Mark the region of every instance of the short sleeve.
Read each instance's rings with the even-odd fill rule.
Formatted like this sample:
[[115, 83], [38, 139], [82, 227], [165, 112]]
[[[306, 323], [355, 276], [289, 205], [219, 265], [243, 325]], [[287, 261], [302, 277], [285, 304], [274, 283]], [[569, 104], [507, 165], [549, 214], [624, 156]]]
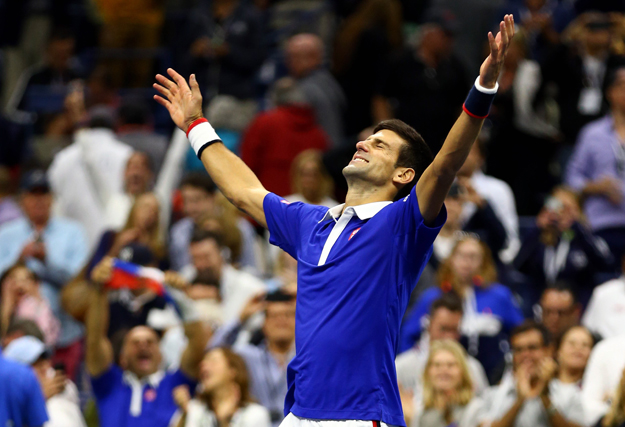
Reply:
[[23, 384], [25, 392], [22, 403], [22, 415], [26, 425], [33, 427], [43, 426], [43, 424], [49, 420], [46, 408], [46, 404], [41, 387], [34, 373], [30, 370], [27, 370], [28, 375], [23, 378], [24, 382]]
[[95, 396], [98, 400], [105, 399], [111, 393], [115, 386], [121, 383], [122, 379], [122, 370], [118, 366], [111, 364], [109, 368], [103, 373], [97, 377], [91, 377], [91, 384]]
[[312, 213], [320, 207], [315, 207], [299, 202], [289, 202], [273, 193], [268, 193], [265, 197], [263, 203], [263, 207], [270, 236], [270, 243], [281, 248], [294, 258], [297, 259], [297, 250], [299, 246], [301, 225], [303, 218]]

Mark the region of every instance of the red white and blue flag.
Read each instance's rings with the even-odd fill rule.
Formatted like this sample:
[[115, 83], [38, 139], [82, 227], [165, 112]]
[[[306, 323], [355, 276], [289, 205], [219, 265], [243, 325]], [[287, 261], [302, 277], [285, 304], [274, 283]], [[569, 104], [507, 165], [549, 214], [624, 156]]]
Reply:
[[106, 286], [110, 289], [148, 289], [160, 296], [164, 296], [166, 292], [164, 285], [164, 272], [156, 268], [142, 266], [117, 259], [113, 259], [113, 274], [110, 280]]

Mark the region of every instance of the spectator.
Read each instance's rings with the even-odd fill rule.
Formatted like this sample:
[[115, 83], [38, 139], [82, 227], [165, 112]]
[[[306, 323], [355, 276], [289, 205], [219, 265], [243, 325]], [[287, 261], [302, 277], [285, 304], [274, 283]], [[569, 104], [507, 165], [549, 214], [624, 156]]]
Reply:
[[166, 372], [160, 369], [162, 356], [159, 347], [159, 338], [155, 331], [145, 326], [138, 326], [130, 330], [124, 338], [118, 365], [114, 361], [111, 343], [106, 336], [110, 316], [107, 294], [103, 287], [110, 279], [112, 272], [112, 261], [108, 259], [97, 266], [92, 273], [93, 288], [90, 293], [90, 305], [86, 318], [86, 352], [85, 361], [98, 407], [100, 427], [142, 426], [165, 427], [171, 425], [176, 409], [172, 394], [175, 387], [184, 384], [194, 389], [207, 337], [201, 322], [196, 321], [197, 315], [192, 306], [181, 292], [175, 294], [170, 288], [169, 292], [175, 299], [179, 308], [188, 340], [188, 345], [182, 356], [179, 369], [172, 372]]
[[32, 367], [36, 375], [46, 400], [46, 407], [49, 417], [49, 421], [45, 423], [45, 427], [87, 427], [80, 409], [78, 389], [74, 383], [67, 378], [63, 370], [55, 370], [52, 365], [44, 343], [33, 336], [25, 336], [12, 341], [4, 350], [4, 357]]
[[61, 290], [85, 263], [88, 249], [84, 229], [72, 220], [51, 216], [52, 195], [48, 181], [42, 171], [32, 171], [24, 177], [21, 202], [25, 217], [3, 225], [0, 229], [0, 272], [4, 273], [9, 267], [22, 260], [41, 281], [40, 290], [43, 298], [47, 300], [55, 316], [61, 323], [61, 330], [53, 360], [65, 362], [69, 378], [75, 378], [76, 370], [80, 362], [83, 332], [82, 327], [69, 316], [62, 308], [59, 300]]
[[116, 130], [119, 140], [129, 145], [136, 151], [146, 153], [149, 159], [149, 164], [153, 166], [151, 169], [157, 176], [161, 169], [169, 142], [166, 137], [155, 132], [154, 127], [153, 118], [148, 105], [139, 100], [130, 100], [122, 103], [117, 112], [117, 123]]
[[338, 147], [344, 144], [343, 114], [346, 104], [345, 96], [339, 84], [328, 70], [322, 66], [324, 59], [324, 50], [322, 40], [314, 34], [298, 34], [289, 39], [286, 46], [286, 63], [290, 76], [296, 80], [306, 99], [314, 110], [317, 122], [329, 137], [332, 147]]
[[[224, 326], [216, 332], [210, 344], [211, 347], [233, 346], [233, 350], [244, 359], [250, 376], [250, 388], [251, 394], [259, 403], [270, 411], [272, 426], [277, 427], [284, 418], [283, 412], [284, 402], [287, 392], [287, 366], [295, 355], [295, 296], [279, 289], [269, 294], [260, 294], [250, 299], [237, 319]], [[260, 311], [264, 311], [265, 318], [262, 328], [263, 342], [259, 345], [237, 342], [237, 338], [241, 329], [251, 317]]]
[[476, 211], [480, 209], [480, 199], [491, 207], [494, 213], [505, 229], [506, 233], [505, 243], [501, 251], [493, 252], [498, 254], [498, 258], [506, 264], [511, 262], [517, 253], [520, 246], [518, 234], [518, 216], [516, 210], [514, 195], [509, 185], [503, 181], [484, 173], [486, 147], [484, 141], [478, 139], [472, 148], [463, 166], [457, 174], [461, 178], [459, 182], [466, 190], [469, 201], [463, 207], [462, 218], [465, 223], [470, 220]]
[[396, 118], [404, 121], [419, 131], [434, 153], [438, 152], [447, 134], [447, 129], [450, 129], [457, 118], [464, 98], [470, 87], [464, 68], [460, 61], [452, 54], [452, 50], [457, 23], [454, 17], [445, 11], [434, 11], [427, 19], [421, 30], [419, 41], [416, 46], [407, 49], [392, 58], [385, 75], [382, 79], [373, 100], [374, 122], [392, 118]]
[[[606, 112], [603, 93], [607, 77], [615, 67], [623, 64], [623, 58], [612, 51], [613, 36], [608, 15], [596, 12], [582, 14], [566, 28], [562, 38], [564, 42], [552, 50], [541, 67], [542, 82], [537, 94], [540, 100], [547, 92], [549, 87], [554, 85], [557, 89], [556, 101], [558, 105], [560, 114], [559, 127], [564, 136], [565, 143], [571, 145], [576, 141], [579, 132], [586, 124], [602, 116]], [[586, 137], [582, 135], [580, 141]]]
[[577, 297], [584, 303], [589, 299], [593, 284], [595, 273], [609, 270], [613, 264], [613, 258], [606, 244], [592, 233], [583, 222], [578, 196], [565, 186], [555, 188], [536, 219], [536, 225], [527, 233], [520, 250], [514, 262], [516, 268], [527, 275], [538, 289], [538, 295], [544, 286], [550, 286], [562, 279], [570, 283]]
[[11, 178], [8, 169], [0, 165], [0, 226], [5, 223], [18, 218], [22, 216], [22, 213], [18, 205], [11, 196]]
[[[431, 346], [437, 341], [446, 340], [453, 340], [458, 341], [460, 337], [460, 326], [463, 313], [462, 302], [456, 295], [449, 293], [433, 302], [427, 324], [427, 331], [423, 333], [417, 344], [397, 357], [396, 362], [397, 378], [399, 383], [404, 390], [413, 391], [416, 395], [420, 395], [423, 387], [422, 380]], [[465, 355], [466, 361], [474, 392], [479, 396], [489, 385], [483, 368], [479, 361], [469, 355]]]
[[488, 247], [474, 236], [466, 236], [456, 243], [448, 259], [438, 268], [438, 281], [441, 287], [431, 288], [423, 293], [412, 312], [408, 314], [402, 329], [400, 350], [408, 350], [418, 338], [421, 332], [422, 319], [430, 310], [432, 303], [444, 293], [452, 291], [462, 298], [465, 307], [460, 331], [468, 340], [468, 352], [482, 363], [491, 381], [496, 374], [496, 370], [503, 361], [502, 343], [505, 343], [507, 334], [524, 319], [512, 294], [508, 288], [496, 282], [497, 277], [494, 263]]
[[217, 348], [208, 352], [202, 362], [200, 370], [202, 393], [194, 399], [191, 398], [188, 386], [182, 385], [174, 389], [174, 398], [183, 414], [176, 427], [198, 427], [209, 426], [238, 427], [267, 427], [271, 426], [269, 414], [265, 408], [253, 402], [249, 390], [249, 382], [248, 375], [243, 358], [227, 348]]
[[[209, 176], [205, 172], [190, 174], [184, 178], [180, 186], [183, 203], [183, 210], [186, 217], [180, 220], [173, 225], [170, 232], [169, 254], [172, 269], [178, 271], [191, 265], [191, 257], [189, 253], [189, 247], [194, 230], [201, 227], [200, 220], [208, 213], [225, 214], [220, 212], [215, 193], [216, 188]], [[236, 222], [242, 237], [242, 246], [241, 257], [238, 261], [241, 266], [255, 270], [258, 266], [255, 251], [255, 232], [249, 222], [240, 216]]]
[[24, 366], [20, 363], [8, 360], [0, 354], [0, 389], [0, 425], [19, 427], [41, 427], [49, 420], [46, 408], [46, 403], [40, 386], [34, 373], [30, 367]]
[[183, 276], [193, 282], [197, 278], [202, 278], [205, 284], [217, 286], [221, 300], [223, 319], [225, 323], [232, 321], [238, 318], [250, 297], [265, 289], [264, 283], [249, 273], [235, 269], [232, 265], [226, 263], [222, 255], [223, 245], [220, 237], [213, 233], [199, 229], [192, 237], [189, 249], [193, 265], [184, 272]]
[[41, 295], [39, 281], [34, 273], [22, 262], [18, 263], [6, 270], [0, 279], [0, 284], [2, 292], [1, 302], [0, 335], [5, 335], [12, 318], [21, 318], [33, 320], [44, 333], [46, 345], [51, 348], [55, 346], [60, 330], [59, 320], [55, 317], [49, 304]]
[[241, 152], [242, 159], [255, 173], [268, 191], [284, 196], [292, 193], [289, 176], [292, 165], [297, 155], [306, 150], [313, 149], [324, 151], [328, 146], [327, 137], [321, 128], [316, 124], [314, 112], [309, 106], [302, 92], [292, 78], [284, 78], [276, 82], [273, 91], [275, 109], [262, 113], [256, 117], [247, 130], [242, 141]]
[[548, 333], [541, 325], [531, 321], [527, 321], [512, 332], [510, 340], [513, 357], [513, 370], [505, 375], [500, 384], [492, 388], [483, 398], [487, 403], [486, 422], [495, 427], [550, 426], [556, 425], [573, 427], [585, 425], [580, 392], [576, 385], [562, 383], [558, 378], [554, 378], [557, 366], [554, 360], [550, 358], [549, 338]]
[[617, 336], [615, 337], [606, 339], [598, 343], [594, 348], [590, 356], [582, 382], [582, 390], [583, 404], [586, 420], [586, 425], [592, 426], [596, 424], [598, 420], [608, 412], [610, 407], [610, 402], [614, 402], [617, 398], [614, 393], [618, 386], [620, 379], [618, 373], [622, 372], [625, 367], [625, 336]]
[[621, 379], [614, 394], [614, 398], [610, 406], [608, 413], [597, 423], [597, 427], [621, 427], [625, 422], [625, 402], [623, 401], [625, 394], [625, 370], [621, 375]]
[[556, 341], [560, 339], [565, 331], [574, 326], [579, 325], [581, 312], [581, 304], [579, 304], [573, 292], [565, 282], [560, 282], [555, 286], [545, 289], [540, 299], [540, 303], [536, 311], [540, 313], [539, 319], [544, 326], [549, 332], [551, 337]]
[[[593, 332], [604, 338], [608, 338], [624, 334], [625, 332], [625, 315], [624, 311], [625, 299], [625, 276], [621, 276], [596, 287], [592, 294], [590, 301], [582, 319], [582, 324]], [[625, 256], [622, 263], [624, 273], [625, 271]]]
[[328, 174], [323, 163], [321, 153], [315, 150], [306, 150], [299, 154], [293, 161], [291, 167], [291, 194], [285, 197], [286, 201], [294, 202], [298, 201], [310, 204], [326, 206], [330, 209], [339, 203], [331, 198], [333, 191], [333, 182], [331, 178]]
[[573, 326], [566, 331], [556, 343], [555, 354], [556, 361], [558, 362], [558, 370], [557, 377], [560, 382], [564, 384], [572, 384], [576, 386], [581, 386], [583, 375], [594, 344], [594, 339], [591, 333], [584, 326]]
[[86, 229], [90, 248], [94, 248], [106, 227], [105, 214], [105, 203], [110, 195], [123, 192], [124, 170], [132, 153], [132, 149], [116, 139], [111, 129], [100, 127], [78, 131], [72, 144], [58, 153], [47, 171], [51, 186], [56, 197], [56, 209], [63, 216], [79, 221]]
[[255, 76], [265, 56], [262, 16], [256, 8], [244, 1], [236, 0], [220, 0], [213, 2], [210, 9], [196, 13], [189, 29], [191, 41], [188, 53], [190, 60], [189, 69], [198, 70], [196, 75], [201, 87], [206, 91], [203, 98], [211, 100], [217, 95], [231, 97], [239, 101], [250, 100], [256, 97]]
[[11, 341], [24, 336], [32, 336], [38, 339], [39, 341], [44, 342], [44, 336], [42, 331], [34, 321], [28, 319], [18, 318], [14, 318], [10, 322], [5, 335], [2, 338], [1, 344], [4, 349]]
[[[492, 253], [498, 253], [504, 246], [506, 242], [506, 231], [502, 223], [487, 200], [477, 193], [469, 181], [465, 180], [453, 183], [445, 200], [448, 216], [447, 220], [436, 239], [433, 248], [433, 256], [430, 261], [435, 266], [447, 259], [456, 243], [467, 233], [474, 233], [487, 244]], [[475, 208], [463, 222], [462, 214], [466, 205], [471, 205]]]
[[404, 403], [404, 413], [407, 425], [411, 427], [445, 427], [451, 425], [457, 425], [465, 427], [479, 427], [482, 416], [483, 402], [479, 399], [474, 397], [474, 388], [463, 348], [454, 340], [443, 340], [432, 343], [428, 358], [424, 368], [422, 396], [418, 396], [412, 409]]

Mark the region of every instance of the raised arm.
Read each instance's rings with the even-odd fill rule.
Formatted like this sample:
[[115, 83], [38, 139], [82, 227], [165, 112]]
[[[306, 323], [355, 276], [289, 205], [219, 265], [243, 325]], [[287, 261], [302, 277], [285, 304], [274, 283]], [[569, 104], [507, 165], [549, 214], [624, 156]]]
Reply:
[[112, 258], [106, 257], [94, 269], [91, 276], [94, 286], [91, 290], [90, 302], [85, 321], [86, 331], [86, 353], [85, 357], [86, 365], [89, 375], [93, 377], [97, 377], [104, 373], [113, 363], [113, 352], [111, 344], [107, 337], [107, 332], [109, 321], [109, 305], [108, 298], [103, 286], [110, 278], [112, 273]]
[[[263, 201], [268, 192], [262, 185], [258, 179], [242, 160], [226, 148], [213, 131], [213, 137], [201, 142], [192, 144], [212, 179], [227, 199], [231, 201], [236, 207], [250, 215], [259, 223], [266, 227], [266, 222], [263, 207]], [[155, 77], [159, 83], [153, 85], [163, 96], [154, 95], [154, 99], [166, 108], [175, 124], [187, 134], [190, 126], [202, 118], [202, 97], [194, 74], [189, 79], [190, 86], [182, 76], [171, 68], [167, 70], [171, 80], [159, 74]]]
[[[416, 189], [420, 210], [425, 221], [430, 223], [434, 221], [438, 215], [449, 190], [459, 170], [464, 163], [481, 129], [484, 119], [472, 114], [465, 108], [449, 133], [441, 149], [431, 164], [422, 175], [417, 184]], [[512, 15], [506, 15], [500, 25], [500, 31], [495, 38], [492, 33], [487, 34], [490, 46], [490, 54], [481, 66], [478, 91], [486, 93], [495, 90], [497, 82], [510, 41], [514, 34], [514, 23]]]

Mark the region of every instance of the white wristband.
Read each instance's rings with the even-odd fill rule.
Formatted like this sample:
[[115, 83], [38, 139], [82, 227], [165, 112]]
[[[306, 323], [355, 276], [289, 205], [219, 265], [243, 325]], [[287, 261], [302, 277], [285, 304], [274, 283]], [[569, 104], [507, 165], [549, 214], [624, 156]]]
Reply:
[[201, 150], [211, 143], [221, 140], [218, 135], [213, 128], [206, 120], [192, 127], [187, 136], [193, 149], [198, 157], [201, 153]]
[[480, 76], [478, 75], [474, 85], [477, 90], [483, 93], [492, 95], [497, 93], [499, 86], [497, 81], [494, 88], [486, 88], [480, 85], [479, 80], [480, 82]]

